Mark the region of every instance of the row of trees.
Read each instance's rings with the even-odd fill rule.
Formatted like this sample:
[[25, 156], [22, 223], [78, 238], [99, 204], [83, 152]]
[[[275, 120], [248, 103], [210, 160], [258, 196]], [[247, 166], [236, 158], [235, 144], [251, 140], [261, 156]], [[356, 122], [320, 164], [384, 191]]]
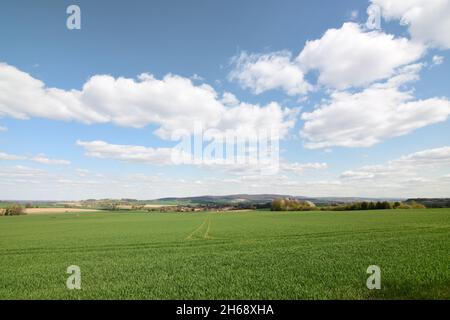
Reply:
[[394, 202], [382, 201], [372, 202], [364, 201], [362, 202], [358, 202], [347, 204], [337, 206], [325, 207], [321, 209], [325, 210], [340, 211], [364, 210], [379, 210], [400, 209], [422, 209], [426, 207], [418, 203], [414, 203], [408, 204], [409, 203]]
[[397, 202], [379, 201], [373, 202], [369, 201], [357, 202], [346, 204], [329, 206], [325, 206], [318, 208], [311, 202], [307, 201], [302, 201], [294, 199], [275, 199], [272, 201], [271, 210], [274, 211], [309, 211], [313, 210], [332, 211], [342, 211], [365, 210], [378, 210], [401, 209], [425, 209], [425, 206], [414, 201], [405, 203], [403, 202]]

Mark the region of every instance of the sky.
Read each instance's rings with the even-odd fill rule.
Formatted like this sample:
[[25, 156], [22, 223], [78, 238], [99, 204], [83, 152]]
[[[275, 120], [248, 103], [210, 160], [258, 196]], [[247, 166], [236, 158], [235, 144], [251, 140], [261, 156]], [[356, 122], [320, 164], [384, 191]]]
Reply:
[[[398, 198], [421, 197], [450, 197], [450, 85], [450, 0], [373, 0], [313, 1], [283, 0], [209, 1], [203, 0], [95, 1], [7, 0], [0, 3], [0, 200], [74, 200], [90, 198], [123, 198], [152, 199], [175, 196], [274, 193], [300, 196], [381, 197]], [[228, 134], [234, 135], [230, 143], [235, 156], [229, 159], [223, 139]], [[70, 5], [78, 5], [80, 28], [69, 29], [79, 18], [72, 10], [66, 11]], [[266, 160], [261, 151], [265, 143], [270, 146], [270, 156]], [[239, 153], [239, 145], [249, 148]]]

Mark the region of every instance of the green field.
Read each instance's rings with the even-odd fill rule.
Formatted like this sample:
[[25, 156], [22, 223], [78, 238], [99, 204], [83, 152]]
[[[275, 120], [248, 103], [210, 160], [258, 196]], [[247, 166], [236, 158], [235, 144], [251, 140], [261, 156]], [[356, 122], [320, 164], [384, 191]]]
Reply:
[[[425, 210], [403, 210], [347, 212], [257, 212], [174, 214], [160, 213], [94, 213], [0, 217], [0, 299], [236, 299], [377, 299], [381, 298], [450, 299], [450, 209], [429, 209]], [[382, 271], [382, 290], [368, 290], [366, 286], [366, 270], [369, 265], [379, 265]], [[66, 270], [69, 265], [80, 265], [82, 277], [82, 290], [68, 290], [66, 286]]]

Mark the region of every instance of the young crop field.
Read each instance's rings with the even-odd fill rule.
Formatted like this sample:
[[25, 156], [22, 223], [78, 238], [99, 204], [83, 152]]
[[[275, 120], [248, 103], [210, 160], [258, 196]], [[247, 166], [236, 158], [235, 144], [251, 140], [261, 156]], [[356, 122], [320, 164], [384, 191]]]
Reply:
[[[450, 208], [419, 210], [356, 211], [350, 212], [279, 212], [261, 211], [230, 213], [128, 213], [96, 212], [0, 217], [0, 299], [387, 299], [450, 299]], [[370, 290], [366, 287], [367, 267], [374, 264], [381, 268], [381, 290]], [[72, 264], [81, 268], [81, 290], [66, 289], [67, 269]]]

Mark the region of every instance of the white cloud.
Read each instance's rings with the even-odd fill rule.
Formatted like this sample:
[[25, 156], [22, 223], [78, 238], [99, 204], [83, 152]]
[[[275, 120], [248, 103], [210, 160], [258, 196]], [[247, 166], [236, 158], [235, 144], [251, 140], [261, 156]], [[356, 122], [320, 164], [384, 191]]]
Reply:
[[[82, 141], [78, 140], [76, 144], [84, 148], [87, 156], [102, 159], [110, 159], [129, 162], [159, 165], [192, 165], [213, 171], [219, 171], [241, 176], [260, 175], [269, 172], [268, 175], [273, 175], [285, 172], [292, 172], [298, 174], [302, 174], [306, 171], [311, 170], [322, 170], [327, 168], [327, 164], [318, 162], [306, 163], [290, 162], [283, 160], [278, 163], [270, 162], [270, 159], [259, 161], [257, 154], [245, 154], [234, 157], [226, 158], [208, 158], [205, 154], [194, 157], [194, 154], [186, 153], [180, 154], [178, 149], [168, 148], [155, 148], [132, 145], [122, 145], [112, 144], [102, 141]], [[174, 161], [174, 156], [179, 157], [183, 157], [181, 161]], [[78, 174], [85, 175], [84, 171], [77, 170]], [[272, 166], [276, 167], [274, 172]]]
[[0, 65], [0, 117], [8, 116], [19, 119], [38, 117], [60, 120], [72, 120], [89, 124], [96, 123], [111, 123], [122, 126], [139, 128], [151, 124], [157, 125], [156, 135], [169, 140], [173, 132], [181, 129], [192, 132], [196, 124], [200, 124], [205, 128], [216, 128], [220, 130], [255, 131], [268, 124], [280, 132], [283, 137], [294, 124], [294, 111], [280, 106], [274, 102], [264, 106], [254, 105], [238, 102], [232, 107], [227, 106], [219, 99], [216, 91], [207, 84], [194, 85], [190, 79], [170, 74], [159, 80], [148, 74], [141, 74], [138, 79], [116, 78], [106, 75], [97, 75], [90, 78], [83, 86], [82, 90], [65, 90], [46, 87], [44, 83], [10, 65], [4, 63]]
[[71, 162], [67, 160], [57, 159], [51, 159], [42, 154], [37, 155], [37, 156], [30, 158], [30, 160], [39, 163], [49, 165], [69, 165]]
[[[78, 140], [76, 144], [84, 148], [87, 156], [102, 159], [110, 159], [129, 162], [159, 165], [178, 165], [183, 164], [200, 166], [212, 169], [226, 168], [229, 170], [258, 170], [257, 165], [253, 166], [243, 161], [237, 165], [235, 159], [204, 159], [202, 154], [198, 155], [196, 160], [193, 153], [185, 153], [192, 150], [182, 150], [175, 148], [155, 148], [133, 145], [122, 145], [112, 144], [102, 141], [82, 141]], [[174, 159], [174, 157], [183, 157], [179, 159]]]
[[390, 180], [400, 182], [422, 182], [426, 180], [425, 178], [432, 176], [432, 171], [438, 171], [446, 169], [450, 166], [450, 147], [447, 146], [438, 148], [425, 150], [413, 153], [390, 161], [384, 165], [376, 165], [366, 166], [353, 170], [346, 171], [341, 174], [341, 178], [347, 180], [382, 180], [386, 182]]
[[[450, 146], [417, 152], [395, 159], [384, 164], [363, 167], [345, 171], [338, 179], [328, 176], [320, 180], [311, 180], [301, 176], [290, 177], [282, 174], [273, 176], [251, 175], [242, 174], [231, 178], [216, 176], [217, 171], [205, 178], [180, 176], [178, 174], [174, 177], [164, 175], [128, 174], [120, 172], [108, 174], [82, 170], [67, 170], [55, 173], [21, 166], [9, 167], [0, 167], [0, 193], [3, 199], [58, 199], [115, 198], [151, 199], [168, 196], [189, 196], [210, 194], [212, 189], [216, 195], [247, 193], [251, 194], [262, 193], [272, 193], [311, 196], [413, 197], [448, 197], [450, 188], [448, 169], [450, 162]], [[312, 163], [303, 165], [312, 169], [324, 169], [326, 165]]]
[[350, 22], [337, 29], [328, 29], [320, 39], [307, 42], [298, 56], [293, 60], [291, 52], [283, 51], [264, 54], [249, 54], [245, 52], [233, 58], [234, 68], [229, 75], [229, 79], [237, 81], [243, 88], [250, 89], [256, 94], [275, 89], [282, 89], [289, 95], [305, 94], [314, 88], [305, 79], [305, 75], [315, 70], [319, 72], [318, 83], [328, 87], [340, 89], [366, 86], [374, 82], [388, 78], [395, 74], [398, 68], [416, 61], [425, 54], [426, 47], [419, 43], [413, 42], [405, 38], [399, 38], [376, 30], [368, 31], [356, 23]]
[[29, 178], [31, 179], [42, 175], [46, 172], [44, 171], [39, 169], [31, 168], [24, 166], [16, 165], [18, 166], [8, 167], [0, 167], [0, 177], [4, 180], [6, 179]]
[[[358, 184], [362, 187], [366, 185], [381, 185], [388, 186], [389, 188], [410, 190], [419, 189], [423, 191], [432, 192], [433, 190], [432, 186], [437, 187], [442, 181], [443, 173], [450, 165], [450, 147], [442, 147], [440, 148], [430, 149], [413, 153], [390, 161], [383, 165], [374, 165], [359, 167], [361, 168], [346, 171], [341, 174], [340, 179], [344, 182]], [[449, 190], [447, 185], [447, 192]]]
[[204, 81], [205, 79], [197, 74], [194, 74], [189, 78], [196, 81]]
[[450, 165], [450, 147], [446, 146], [438, 148], [425, 150], [406, 155], [390, 161], [385, 164], [363, 166], [359, 168], [345, 171], [340, 175], [340, 179], [343, 189], [352, 190], [353, 194], [357, 194], [357, 188], [366, 191], [366, 195], [394, 197], [448, 197], [450, 188], [449, 180], [445, 179], [445, 173]]
[[239, 105], [240, 102], [239, 101], [236, 97], [236, 96], [231, 93], [227, 92], [226, 91], [223, 95], [221, 102], [225, 105], [228, 106], [233, 107]]
[[77, 140], [76, 145], [83, 147], [86, 151], [86, 155], [92, 157], [104, 159], [111, 159], [130, 162], [137, 162], [160, 165], [167, 164], [173, 164], [171, 160], [172, 148], [153, 148], [141, 146], [108, 144], [110, 143], [102, 141], [83, 141]]
[[0, 152], [0, 160], [23, 160], [27, 158], [21, 156], [10, 154]]
[[443, 56], [435, 55], [432, 58], [432, 62], [434, 66], [439, 65], [440, 65], [444, 62], [444, 58]]
[[7, 127], [1, 126], [0, 127], [0, 132], [5, 132], [9, 129]]
[[322, 170], [327, 168], [327, 164], [325, 163], [314, 162], [312, 163], [301, 163], [293, 162], [295, 163], [284, 162], [286, 163], [282, 163], [280, 169], [287, 172], [292, 172], [300, 174], [304, 173], [307, 170]]
[[371, 0], [373, 4], [381, 6], [382, 14], [387, 20], [399, 20], [402, 24], [407, 25], [413, 40], [420, 41], [428, 45], [445, 49], [450, 49], [450, 0], [404, 0], [400, 1], [392, 0]]
[[375, 81], [385, 79], [393, 75], [398, 67], [414, 62], [423, 56], [425, 49], [422, 45], [412, 42], [405, 38], [397, 38], [379, 31], [365, 31], [357, 23], [346, 23], [339, 29], [329, 29], [319, 40], [308, 41], [297, 59], [303, 70], [319, 70], [318, 83], [340, 89], [365, 86]]
[[400, 73], [383, 83], [374, 84], [364, 90], [355, 93], [342, 91], [332, 93], [330, 101], [318, 106], [314, 111], [301, 114], [305, 123], [300, 135], [306, 140], [305, 144], [306, 148], [325, 148], [334, 146], [349, 147], [369, 147], [386, 139], [407, 134], [417, 129], [446, 120], [450, 114], [450, 102], [445, 98], [434, 98], [423, 100], [415, 100], [411, 91], [402, 91], [400, 88], [409, 82], [418, 79], [418, 75], [421, 65], [412, 65], [402, 69]]
[[393, 163], [399, 166], [412, 166], [416, 167], [421, 166], [445, 166], [450, 167], [450, 147], [446, 147], [436, 148], [417, 152], [400, 158]]
[[291, 59], [291, 54], [285, 51], [266, 54], [248, 54], [244, 52], [233, 58], [234, 69], [229, 75], [229, 79], [236, 81], [244, 88], [252, 90], [255, 94], [259, 94], [269, 90], [278, 89], [282, 89], [289, 95], [293, 95], [304, 94], [311, 90], [312, 86], [304, 79], [304, 74], [300, 67]]
[[[254, 163], [238, 163], [234, 161], [227, 161], [220, 163], [216, 163], [210, 164], [206, 163], [202, 165], [202, 167], [214, 171], [220, 170], [225, 173], [247, 178], [247, 180], [252, 179], [268, 179], [269, 175], [271, 179], [284, 175], [282, 174], [293, 173], [299, 175], [303, 175], [306, 171], [317, 170], [323, 170], [327, 168], [327, 163], [307, 163], [289, 162], [285, 160], [280, 160], [280, 163], [276, 164], [264, 163], [258, 163], [255, 159]], [[271, 165], [276, 165], [275, 171]]]
[[0, 160], [8, 160], [12, 161], [17, 160], [28, 160], [39, 163], [43, 164], [52, 165], [69, 165], [70, 161], [66, 160], [52, 159], [50, 159], [43, 154], [40, 154], [36, 156], [32, 157], [28, 157], [10, 154], [0, 152]]
[[85, 177], [89, 175], [90, 173], [90, 171], [86, 169], [78, 168], [76, 170], [77, 175], [81, 177]]

